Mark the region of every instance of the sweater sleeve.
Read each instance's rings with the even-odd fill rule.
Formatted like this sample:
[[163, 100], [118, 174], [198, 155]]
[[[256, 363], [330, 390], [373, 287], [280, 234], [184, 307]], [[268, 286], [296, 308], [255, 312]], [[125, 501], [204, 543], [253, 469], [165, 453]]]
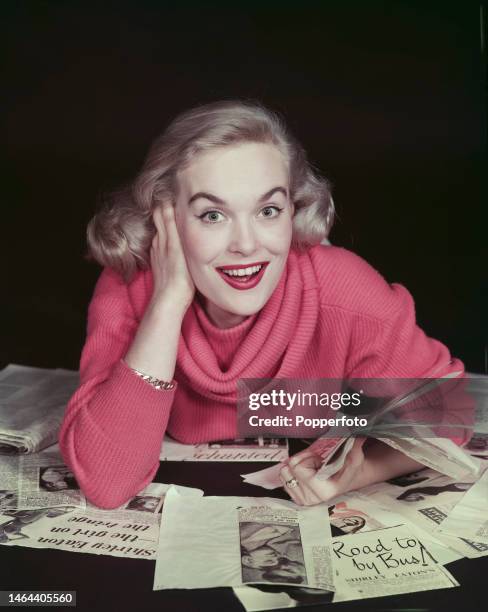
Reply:
[[474, 405], [472, 399], [465, 389], [464, 367], [461, 361], [451, 356], [447, 348], [437, 340], [430, 338], [416, 325], [413, 301], [407, 290], [395, 284], [391, 289], [398, 299], [398, 307], [393, 309], [388, 320], [363, 322], [360, 316], [355, 327], [355, 339], [351, 347], [347, 378], [389, 379], [387, 386], [403, 396], [410, 388], [422, 384], [422, 379], [431, 378], [451, 377], [437, 389], [433, 389], [417, 400], [406, 404], [395, 412], [397, 417], [411, 423], [432, 424], [437, 435], [451, 438], [458, 446], [468, 442], [472, 432], [474, 416]]
[[[449, 350], [440, 342], [427, 336], [416, 324], [414, 301], [409, 292], [400, 285], [394, 284], [390, 286], [385, 283], [386, 287], [382, 286], [384, 299], [381, 303], [381, 314], [377, 317], [360, 314], [356, 315], [353, 330], [351, 347], [348, 359], [347, 369], [351, 378], [424, 378], [439, 377], [457, 373], [461, 377], [464, 373], [464, 367], [461, 361], [451, 357]], [[376, 300], [381, 297], [377, 293]]]
[[138, 321], [129, 297], [128, 286], [112, 271], [105, 269], [100, 278], [89, 307], [87, 337], [80, 362], [80, 386], [69, 402], [61, 429], [59, 442], [63, 458], [73, 471], [82, 490], [91, 503], [103, 508], [114, 508], [123, 504], [151, 482], [159, 466], [159, 454], [176, 388], [169, 391], [157, 390], [139, 377], [122, 361], [136, 333]]
[[[440, 342], [427, 336], [416, 324], [415, 307], [410, 293], [401, 285], [388, 283], [368, 264], [353, 254], [349, 254], [346, 275], [351, 293], [350, 301], [353, 305], [351, 315], [354, 320], [351, 333], [346, 369], [346, 378], [390, 379], [392, 388], [396, 385], [395, 379], [420, 379], [450, 376], [462, 379], [464, 375], [464, 366], [460, 360], [452, 357], [448, 349]], [[442, 410], [442, 415], [424, 415], [427, 423], [431, 419], [439, 425], [444, 424], [452, 429], [440, 429], [440, 435], [449, 437], [458, 444], [464, 444], [469, 440], [473, 423], [473, 401], [463, 390], [465, 384], [459, 380], [459, 385], [449, 384], [449, 389], [454, 391], [437, 406], [436, 411]], [[405, 382], [398, 380], [399, 390], [405, 390]]]

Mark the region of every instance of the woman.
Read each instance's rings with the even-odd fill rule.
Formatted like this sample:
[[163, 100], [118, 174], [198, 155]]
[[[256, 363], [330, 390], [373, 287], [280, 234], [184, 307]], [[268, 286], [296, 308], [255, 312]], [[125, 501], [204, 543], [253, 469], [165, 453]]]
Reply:
[[0, 512], [7, 508], [8, 508], [14, 505], [16, 499], [16, 495], [15, 491], [9, 490], [0, 490]]
[[44, 489], [48, 491], [54, 492], [71, 489], [72, 490], [79, 489], [78, 485], [74, 476], [70, 469], [64, 466], [59, 466], [53, 467], [51, 466], [41, 471], [40, 478], [40, 486]]
[[[154, 144], [134, 184], [119, 193], [89, 225], [88, 236], [91, 253], [104, 267], [89, 308], [88, 333], [80, 364], [81, 385], [68, 407], [59, 439], [63, 455], [89, 500], [101, 507], [118, 507], [146, 486], [155, 475], [164, 431], [186, 444], [236, 437], [236, 385], [238, 378], [382, 378], [438, 376], [463, 369], [442, 344], [425, 336], [416, 326], [413, 301], [403, 286], [387, 284], [367, 263], [344, 249], [319, 245], [331, 228], [334, 207], [326, 180], [314, 175], [304, 151], [275, 115], [258, 105], [238, 102], [220, 102], [193, 109], [176, 118]], [[380, 443], [370, 444], [366, 458], [358, 440], [340, 474], [323, 483], [316, 478], [317, 459], [310, 450], [291, 458], [281, 471], [287, 492], [298, 504], [314, 504], [351, 489], [416, 470], [422, 466]]]
[[359, 510], [353, 509], [348, 507], [346, 502], [340, 502], [329, 507], [328, 510], [331, 533], [333, 537], [356, 533], [366, 526], [367, 515]]
[[243, 582], [254, 581], [258, 579], [256, 575], [247, 575], [246, 568], [262, 571], [261, 578], [270, 582], [295, 583], [303, 583], [306, 576], [302, 547], [298, 527], [281, 525], [261, 525], [257, 523], [240, 523], [241, 560], [243, 568]]

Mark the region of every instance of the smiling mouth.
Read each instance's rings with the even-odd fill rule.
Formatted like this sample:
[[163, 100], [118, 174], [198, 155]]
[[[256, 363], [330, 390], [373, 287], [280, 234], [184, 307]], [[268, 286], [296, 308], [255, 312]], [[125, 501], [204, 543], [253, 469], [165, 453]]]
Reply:
[[223, 279], [232, 287], [238, 289], [250, 289], [257, 285], [260, 281], [269, 262], [259, 262], [248, 266], [244, 265], [236, 266], [224, 266], [217, 268], [217, 270]]

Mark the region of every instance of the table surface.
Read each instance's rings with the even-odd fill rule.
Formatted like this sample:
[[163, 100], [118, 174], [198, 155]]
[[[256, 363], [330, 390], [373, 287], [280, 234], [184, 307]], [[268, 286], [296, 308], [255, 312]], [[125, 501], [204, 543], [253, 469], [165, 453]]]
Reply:
[[[196, 590], [152, 591], [155, 561], [119, 558], [46, 549], [33, 549], [17, 546], [0, 546], [0, 590], [77, 590], [77, 611], [104, 611], [149, 610], [187, 612], [220, 611], [235, 612], [244, 610], [231, 588]], [[326, 607], [337, 612], [362, 609], [375, 610], [413, 610], [420, 612], [427, 610], [453, 610], [467, 612], [484, 609], [485, 585], [488, 575], [488, 557], [474, 560], [460, 559], [447, 567], [462, 586], [455, 588], [336, 604], [329, 606], [306, 606], [306, 611], [322, 610]], [[240, 473], [253, 471], [270, 465], [259, 463], [161, 462], [155, 481], [201, 488], [206, 495], [226, 495], [287, 497], [283, 490], [269, 491], [242, 482]]]

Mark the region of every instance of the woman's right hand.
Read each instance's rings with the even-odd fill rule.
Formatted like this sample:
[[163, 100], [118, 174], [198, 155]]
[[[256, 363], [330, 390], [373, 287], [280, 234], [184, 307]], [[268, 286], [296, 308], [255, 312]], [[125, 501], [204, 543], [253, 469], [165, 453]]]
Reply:
[[195, 288], [188, 270], [176, 225], [173, 206], [169, 204], [156, 208], [152, 216], [157, 230], [152, 243], [150, 254], [151, 267], [153, 275], [153, 295], [141, 321], [133, 341], [125, 357], [126, 364], [131, 368], [164, 381], [171, 381], [174, 375], [182, 321], [186, 311], [193, 299]]
[[174, 207], [170, 202], [156, 208], [153, 213], [153, 218], [156, 229], [156, 233], [153, 239], [150, 253], [150, 257], [154, 286], [152, 300], [153, 304], [162, 301], [170, 300], [172, 304], [182, 308], [186, 311], [193, 299], [195, 292], [195, 287], [187, 266], [181, 243], [176, 225]]

